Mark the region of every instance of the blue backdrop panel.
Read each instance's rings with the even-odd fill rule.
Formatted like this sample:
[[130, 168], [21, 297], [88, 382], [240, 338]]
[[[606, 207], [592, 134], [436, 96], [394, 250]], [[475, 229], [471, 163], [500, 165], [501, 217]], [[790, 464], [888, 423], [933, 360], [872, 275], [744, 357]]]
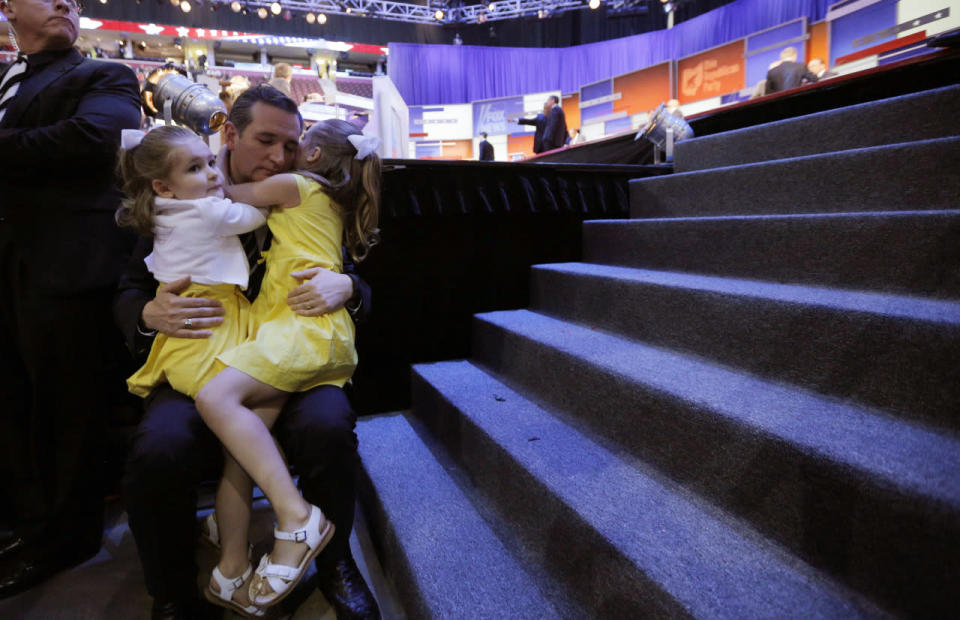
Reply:
[[605, 135], [610, 135], [631, 129], [631, 118], [628, 116], [622, 118], [606, 121], [604, 125], [604, 129]]
[[581, 85], [620, 75], [668, 60], [687, 56], [803, 16], [814, 22], [822, 19], [831, 0], [739, 0], [679, 24], [672, 29], [568, 48], [517, 48], [389, 43], [389, 74], [408, 105], [460, 103], [558, 89], [565, 93], [577, 92]]
[[804, 62], [806, 55], [806, 41], [802, 39], [806, 32], [806, 23], [804, 19], [799, 19], [747, 38], [746, 43], [747, 50], [745, 75], [747, 87], [752, 87], [765, 78], [770, 64], [778, 60], [781, 52], [786, 47], [791, 46], [797, 49], [799, 62]]
[[613, 102], [606, 102], [583, 108], [581, 108], [581, 124], [585, 124], [599, 117], [605, 116], [613, 113]]
[[520, 118], [524, 117], [523, 100], [522, 96], [501, 99], [473, 102], [474, 136], [485, 132], [491, 135], [509, 134], [511, 135], [527, 133], [526, 126], [507, 121], [511, 118]]
[[882, 0], [873, 5], [834, 20], [830, 24], [830, 66], [834, 65], [837, 58], [892, 40], [897, 36], [895, 31], [871, 41], [868, 45], [858, 41], [858, 39], [886, 30], [897, 24], [897, 6], [898, 0]]
[[581, 104], [586, 101], [613, 94], [613, 83], [612, 79], [607, 79], [591, 84], [582, 86], [580, 90], [580, 100]]

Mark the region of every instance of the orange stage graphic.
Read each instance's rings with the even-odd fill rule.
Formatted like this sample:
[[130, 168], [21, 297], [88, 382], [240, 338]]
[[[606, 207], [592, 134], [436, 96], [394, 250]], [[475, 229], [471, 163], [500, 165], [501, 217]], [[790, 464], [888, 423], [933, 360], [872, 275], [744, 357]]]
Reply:
[[625, 111], [627, 115], [631, 115], [649, 112], [662, 102], [671, 98], [670, 63], [666, 62], [614, 78], [612, 91], [621, 93], [621, 99], [613, 101], [613, 112]]
[[688, 103], [722, 95], [743, 89], [745, 85], [744, 40], [739, 40], [680, 60], [678, 64], [679, 81], [678, 86], [678, 98], [681, 104]]

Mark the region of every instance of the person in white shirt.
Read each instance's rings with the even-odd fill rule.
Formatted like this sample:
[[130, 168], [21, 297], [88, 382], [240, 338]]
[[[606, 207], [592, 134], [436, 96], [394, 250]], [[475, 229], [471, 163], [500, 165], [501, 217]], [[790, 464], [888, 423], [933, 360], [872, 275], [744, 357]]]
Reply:
[[[223, 176], [208, 146], [189, 129], [164, 125], [146, 133], [128, 130], [122, 135], [121, 168], [126, 198], [117, 214], [118, 223], [154, 238], [153, 251], [143, 260], [161, 286], [189, 276], [190, 284], [181, 296], [199, 298], [197, 303], [209, 303], [210, 298], [218, 300], [224, 308], [223, 322], [211, 332], [189, 331], [190, 337], [156, 336], [145, 364], [127, 380], [129, 391], [145, 398], [161, 383], [166, 383], [179, 392], [195, 398], [200, 389], [224, 367], [216, 361], [216, 356], [245, 341], [250, 334], [250, 304], [241, 291], [247, 287], [249, 274], [247, 255], [238, 236], [265, 225], [267, 211], [225, 198]], [[262, 610], [250, 604], [247, 588], [237, 586], [235, 580], [223, 578], [218, 566], [213, 573], [209, 598], [218, 604], [249, 616], [263, 616]], [[252, 576], [252, 565], [242, 576], [245, 587]], [[230, 493], [229, 484], [221, 483], [218, 494]], [[186, 319], [184, 327], [190, 329], [191, 319]]]

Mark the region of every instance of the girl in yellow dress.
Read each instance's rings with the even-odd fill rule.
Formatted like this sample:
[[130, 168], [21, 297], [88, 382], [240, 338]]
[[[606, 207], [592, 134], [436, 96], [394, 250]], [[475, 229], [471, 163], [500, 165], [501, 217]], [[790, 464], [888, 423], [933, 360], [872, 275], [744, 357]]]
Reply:
[[[303, 138], [297, 156], [298, 174], [279, 174], [260, 182], [231, 186], [227, 190], [232, 199], [255, 205], [275, 207], [267, 221], [273, 235], [262, 288], [251, 309], [252, 323], [250, 340], [217, 357], [225, 368], [200, 390], [196, 403], [201, 416], [234, 458], [226, 461], [224, 477], [236, 485], [238, 495], [247, 494], [246, 473], [263, 490], [278, 517], [273, 550], [263, 557], [248, 589], [254, 605], [271, 606], [287, 595], [332, 536], [334, 526], [319, 509], [303, 500], [269, 431], [290, 393], [305, 391], [320, 385], [342, 386], [350, 379], [357, 363], [352, 320], [345, 308], [320, 316], [299, 316], [287, 304], [287, 293], [299, 284], [290, 273], [318, 266], [342, 273], [342, 247], [346, 248], [359, 263], [378, 239], [380, 160], [374, 152], [380, 141], [362, 135], [354, 124], [334, 119], [315, 124]], [[221, 524], [237, 517], [217, 514]]]

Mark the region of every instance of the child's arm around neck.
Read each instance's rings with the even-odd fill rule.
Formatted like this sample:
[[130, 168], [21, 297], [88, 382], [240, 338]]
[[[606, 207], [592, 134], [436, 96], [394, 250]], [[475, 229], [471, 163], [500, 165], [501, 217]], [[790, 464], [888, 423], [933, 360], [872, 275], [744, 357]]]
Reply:
[[225, 186], [225, 191], [230, 199], [257, 207], [268, 207], [275, 206], [283, 208], [289, 208], [298, 205], [301, 201], [295, 174], [286, 173], [275, 175], [261, 181], [234, 185]]

